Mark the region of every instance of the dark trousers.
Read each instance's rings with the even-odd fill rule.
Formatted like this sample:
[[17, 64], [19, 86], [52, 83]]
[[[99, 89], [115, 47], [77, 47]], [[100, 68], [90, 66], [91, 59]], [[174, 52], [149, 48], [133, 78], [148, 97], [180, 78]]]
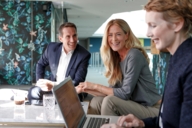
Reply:
[[[52, 91], [46, 91], [46, 92], [41, 90], [41, 88], [37, 86], [34, 86], [30, 88], [28, 94], [28, 100], [30, 104], [42, 104], [43, 99], [43, 95], [46, 94], [52, 94]], [[82, 103], [83, 100], [87, 95], [88, 94], [82, 93], [80, 94], [78, 94], [80, 100]]]

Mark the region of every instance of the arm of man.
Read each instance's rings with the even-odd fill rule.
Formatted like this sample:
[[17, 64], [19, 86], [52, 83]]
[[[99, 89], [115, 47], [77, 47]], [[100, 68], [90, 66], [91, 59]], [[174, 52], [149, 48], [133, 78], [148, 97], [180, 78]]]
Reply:
[[87, 73], [88, 66], [90, 57], [91, 57], [91, 54], [89, 53], [87, 53], [85, 57], [81, 60], [80, 59], [80, 63], [79, 63], [77, 68], [76, 71], [74, 71], [75, 76], [73, 76], [75, 77], [71, 79], [73, 79], [73, 83], [76, 87], [80, 82], [86, 81], [85, 80]]
[[48, 52], [49, 44], [39, 60], [36, 65], [36, 81], [40, 80], [38, 79], [43, 79], [44, 77], [46, 65], [47, 67], [49, 65], [48, 56]]

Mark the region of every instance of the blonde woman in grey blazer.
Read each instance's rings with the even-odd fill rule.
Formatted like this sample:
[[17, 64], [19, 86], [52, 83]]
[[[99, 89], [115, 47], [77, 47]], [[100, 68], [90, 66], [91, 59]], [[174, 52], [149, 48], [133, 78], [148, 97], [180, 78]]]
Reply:
[[150, 117], [154, 117], [158, 115], [161, 101], [161, 97], [156, 89], [154, 80], [149, 69], [149, 59], [145, 51], [141, 46], [139, 41], [132, 32], [128, 24], [124, 20], [120, 19], [114, 19], [109, 22], [106, 27], [102, 42], [101, 51], [101, 56], [105, 66], [106, 70], [106, 74], [105, 74], [108, 79], [109, 87], [98, 84], [87, 82], [80, 83], [78, 87], [81, 92], [86, 92], [95, 96], [91, 101], [90, 106], [91, 114], [112, 115], [116, 115], [118, 116], [122, 115], [133, 114], [140, 119]]

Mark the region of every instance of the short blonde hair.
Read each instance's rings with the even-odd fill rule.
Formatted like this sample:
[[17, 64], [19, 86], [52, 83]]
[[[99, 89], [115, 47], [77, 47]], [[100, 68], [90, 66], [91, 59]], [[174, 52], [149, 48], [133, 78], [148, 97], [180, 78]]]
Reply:
[[169, 22], [173, 22], [177, 21], [182, 18], [184, 19], [184, 24], [182, 30], [182, 31], [187, 37], [191, 36], [192, 30], [192, 0], [149, 0], [147, 4], [144, 7], [146, 11], [151, 11], [162, 12], [164, 20], [168, 21]]

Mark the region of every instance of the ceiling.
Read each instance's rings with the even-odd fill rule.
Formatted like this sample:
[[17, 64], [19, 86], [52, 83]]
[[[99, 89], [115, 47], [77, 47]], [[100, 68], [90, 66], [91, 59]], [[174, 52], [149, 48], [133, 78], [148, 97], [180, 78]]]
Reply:
[[[56, 9], [57, 8], [63, 8], [61, 7], [67, 8], [68, 21], [76, 24], [78, 32], [78, 37], [81, 39], [85, 39], [91, 37], [98, 28], [114, 13], [127, 12], [132, 11], [139, 10], [143, 9], [143, 4], [144, 6], [146, 2], [147, 4], [147, 0], [54, 0], [49, 0], [52, 1]], [[40, 0], [43, 1], [45, 0]], [[64, 5], [63, 2], [63, 1], [64, 1]]]

